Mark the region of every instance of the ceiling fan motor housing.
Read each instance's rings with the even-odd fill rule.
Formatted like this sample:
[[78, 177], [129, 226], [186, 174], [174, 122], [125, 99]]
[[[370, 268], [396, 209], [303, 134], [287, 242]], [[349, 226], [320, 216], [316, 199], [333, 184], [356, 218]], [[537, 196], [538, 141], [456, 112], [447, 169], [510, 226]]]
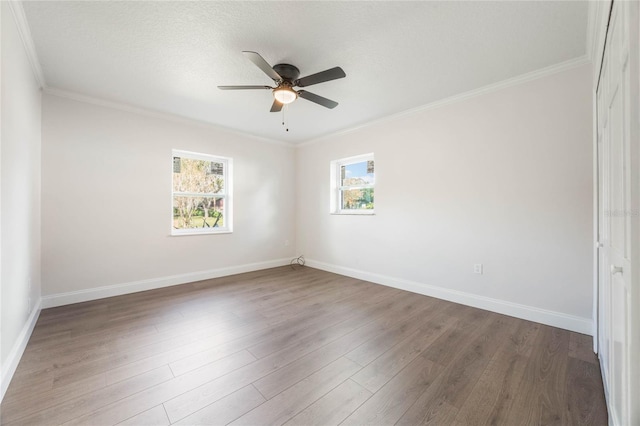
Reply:
[[288, 64], [277, 64], [273, 66], [273, 70], [277, 73], [286, 81], [293, 83], [300, 76], [300, 72], [298, 68], [292, 65]]

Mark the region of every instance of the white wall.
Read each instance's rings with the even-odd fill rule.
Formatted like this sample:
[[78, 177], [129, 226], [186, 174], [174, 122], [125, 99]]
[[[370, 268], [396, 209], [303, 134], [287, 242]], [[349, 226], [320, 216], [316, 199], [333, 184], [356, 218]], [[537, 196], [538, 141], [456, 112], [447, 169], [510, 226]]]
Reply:
[[37, 312], [37, 302], [40, 298], [40, 191], [41, 97], [39, 87], [33, 73], [8, 2], [0, 2], [1, 12], [1, 144], [1, 187], [0, 191], [1, 205], [0, 289], [1, 297], [0, 357], [2, 368], [2, 396], [16, 367], [30, 333], [30, 326]]
[[[42, 243], [43, 305], [50, 306], [224, 274], [283, 264], [294, 255], [294, 152], [291, 147], [252, 138], [218, 128], [178, 122], [45, 94], [43, 98], [43, 132]], [[171, 194], [171, 157], [173, 148], [234, 158], [234, 230], [232, 234], [189, 236], [170, 236]], [[105, 286], [121, 286], [104, 290]]]
[[[303, 146], [297, 152], [297, 248], [314, 266], [475, 305], [584, 332], [591, 333], [592, 297], [592, 154], [591, 65], [584, 66], [432, 109], [425, 109]], [[375, 216], [329, 216], [329, 161], [374, 151], [376, 164]], [[474, 263], [484, 263], [484, 275], [473, 274]]]

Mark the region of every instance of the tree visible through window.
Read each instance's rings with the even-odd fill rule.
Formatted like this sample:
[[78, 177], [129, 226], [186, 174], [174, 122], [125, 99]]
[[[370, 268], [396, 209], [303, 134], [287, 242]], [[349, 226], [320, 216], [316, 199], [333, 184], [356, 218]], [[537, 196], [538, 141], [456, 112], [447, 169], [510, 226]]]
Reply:
[[374, 195], [375, 173], [373, 153], [365, 155], [333, 161], [331, 165], [332, 173], [332, 201], [331, 212], [339, 214], [372, 214], [374, 209]]
[[230, 159], [225, 158], [174, 150], [173, 153], [172, 234], [185, 234], [226, 232], [231, 231], [230, 223], [229, 174]]

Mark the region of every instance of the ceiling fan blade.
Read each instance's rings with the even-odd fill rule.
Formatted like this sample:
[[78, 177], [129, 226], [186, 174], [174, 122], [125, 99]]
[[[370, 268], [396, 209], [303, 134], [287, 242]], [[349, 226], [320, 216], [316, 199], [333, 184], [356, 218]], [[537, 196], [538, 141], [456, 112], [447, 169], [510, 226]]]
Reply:
[[272, 79], [275, 81], [282, 80], [282, 77], [275, 71], [273, 69], [266, 61], [261, 55], [256, 52], [248, 51], [241, 52], [259, 68]]
[[239, 90], [258, 89], [273, 89], [273, 88], [269, 86], [249, 85], [245, 85], [241, 86], [218, 86], [219, 89], [224, 90]]
[[346, 77], [345, 73], [340, 67], [337, 67], [307, 76], [295, 81], [295, 86], [304, 87], [324, 82]]
[[299, 97], [303, 98], [310, 101], [331, 109], [335, 108], [339, 104], [336, 102], [331, 100], [315, 94], [308, 92], [304, 90], [300, 90], [298, 93]]
[[283, 106], [284, 105], [274, 99], [274, 101], [270, 110], [270, 112], [279, 112], [282, 110]]

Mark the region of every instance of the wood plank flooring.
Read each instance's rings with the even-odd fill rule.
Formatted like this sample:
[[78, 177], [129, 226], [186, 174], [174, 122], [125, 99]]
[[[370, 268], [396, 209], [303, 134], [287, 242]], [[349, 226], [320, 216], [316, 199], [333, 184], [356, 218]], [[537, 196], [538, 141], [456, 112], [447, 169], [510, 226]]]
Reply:
[[473, 425], [607, 425], [607, 414], [597, 358], [591, 351], [591, 337], [305, 267], [283, 267], [51, 309], [43, 310], [20, 364], [0, 408], [1, 425], [328, 425], [396, 424]]

